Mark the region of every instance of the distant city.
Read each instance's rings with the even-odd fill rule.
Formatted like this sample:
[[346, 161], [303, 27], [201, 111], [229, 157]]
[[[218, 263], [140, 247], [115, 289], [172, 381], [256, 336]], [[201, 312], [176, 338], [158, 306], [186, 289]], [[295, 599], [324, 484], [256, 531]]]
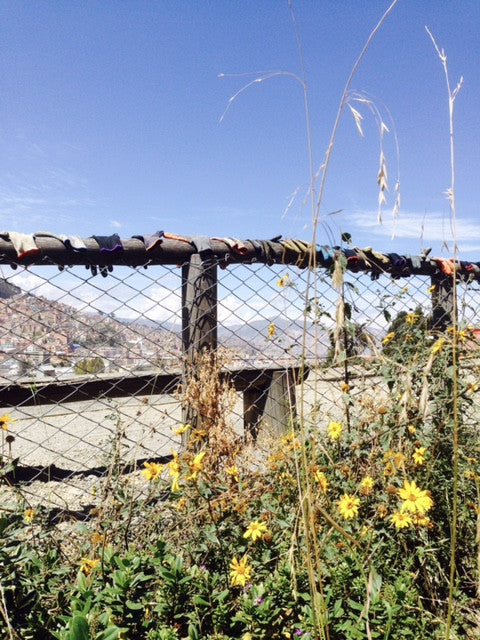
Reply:
[[[155, 370], [169, 371], [180, 366], [182, 351], [181, 327], [177, 325], [157, 325], [149, 320], [126, 321], [109, 314], [87, 312], [47, 298], [26, 293], [0, 278], [0, 383], [4, 384], [21, 379], [68, 379], [81, 374], [116, 373]], [[270, 319], [260, 318], [253, 322], [228, 327], [220, 326], [218, 332], [219, 344], [228, 348], [234, 358], [245, 360], [291, 361], [298, 358], [302, 352], [302, 340], [303, 328], [300, 324], [278, 318], [275, 322], [275, 336], [269, 336]], [[314, 336], [308, 336], [307, 349], [313, 356]]]

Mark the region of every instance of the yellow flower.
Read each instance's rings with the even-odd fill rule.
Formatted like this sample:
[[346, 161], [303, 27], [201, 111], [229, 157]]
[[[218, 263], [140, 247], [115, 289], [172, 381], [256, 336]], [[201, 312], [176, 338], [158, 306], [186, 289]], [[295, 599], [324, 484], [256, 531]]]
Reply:
[[372, 477], [370, 476], [365, 476], [362, 480], [360, 484], [360, 493], [365, 496], [370, 494], [371, 493], [374, 486], [374, 481]]
[[24, 519], [26, 523], [30, 523], [33, 519], [35, 515], [35, 510], [31, 508], [29, 508], [25, 510], [24, 515]]
[[186, 508], [187, 504], [187, 502], [186, 498], [182, 497], [176, 502], [171, 505], [178, 511], [182, 511]]
[[248, 560], [246, 554], [239, 562], [235, 556], [230, 564], [230, 568], [231, 586], [245, 586], [247, 580], [251, 578], [252, 569], [248, 564]]
[[479, 383], [469, 382], [467, 384], [467, 390], [469, 393], [473, 393], [477, 391], [479, 388]]
[[7, 431], [8, 431], [8, 426], [10, 422], [16, 421], [11, 418], [10, 414], [6, 414], [1, 416], [0, 417], [0, 425], [2, 430]]
[[419, 314], [413, 313], [408, 313], [405, 317], [405, 322], [412, 325], [416, 323], [419, 320], [420, 316]]
[[85, 575], [89, 575], [93, 569], [94, 569], [99, 565], [100, 561], [101, 560], [97, 559], [82, 558], [80, 562], [80, 571], [84, 573]]
[[419, 488], [414, 481], [410, 482], [405, 479], [403, 488], [399, 490], [399, 495], [404, 502], [401, 508], [401, 511], [408, 511], [412, 513], [418, 512], [422, 514], [429, 510], [433, 505], [433, 501], [426, 491]]
[[280, 440], [283, 445], [286, 445], [293, 441], [294, 437], [294, 433], [291, 432], [281, 437], [281, 440]]
[[422, 446], [423, 447], [417, 447], [412, 455], [414, 461], [416, 465], [423, 465], [425, 461], [425, 457], [426, 447]]
[[384, 475], [386, 476], [390, 476], [395, 474], [395, 469], [392, 463], [393, 462], [388, 461], [385, 465], [384, 470]]
[[178, 452], [172, 452], [173, 459], [166, 465], [169, 470], [170, 477], [171, 476], [176, 474], [180, 475], [180, 468], [179, 457]]
[[276, 331], [275, 324], [272, 322], [271, 322], [268, 327], [268, 338], [271, 339], [276, 335]]
[[280, 287], [284, 287], [289, 285], [290, 283], [290, 277], [288, 273], [284, 275], [277, 281], [277, 286]]
[[236, 482], [240, 481], [239, 480], [239, 470], [237, 466], [236, 465], [232, 465], [232, 466], [225, 468], [225, 472], [232, 477], [233, 477]]
[[344, 393], [348, 393], [350, 389], [350, 387], [348, 383], [342, 383], [341, 387], [341, 391]]
[[432, 354], [436, 354], [437, 353], [442, 349], [445, 342], [445, 338], [442, 337], [438, 339], [437, 340], [432, 347]]
[[180, 476], [180, 465], [177, 452], [173, 452], [173, 459], [166, 465], [169, 470], [169, 474], [172, 479], [171, 491], [174, 492], [180, 491], [180, 486], [178, 481]]
[[436, 289], [436, 285], [434, 284], [430, 286], [427, 290], [427, 294], [431, 294]]
[[172, 481], [171, 490], [173, 493], [178, 492], [182, 489], [181, 488], [179, 482], [179, 474], [172, 474], [171, 472]]
[[290, 484], [294, 484], [296, 483], [296, 479], [294, 475], [289, 471], [287, 470], [288, 471], [283, 471], [280, 475], [280, 479], [284, 481], [285, 483]]
[[412, 434], [412, 435], [416, 433], [416, 428], [412, 425], [408, 425], [407, 430], [408, 428], [409, 433]]
[[197, 454], [193, 460], [189, 462], [190, 471], [191, 471], [190, 475], [185, 479], [190, 480], [195, 480], [198, 474], [203, 468], [203, 459], [206, 454], [206, 451], [203, 451]]
[[189, 424], [184, 424], [186, 425], [181, 424], [179, 427], [172, 429], [175, 436], [176, 435], [181, 435], [187, 431], [191, 428], [191, 425]]
[[382, 341], [383, 346], [384, 345], [387, 345], [391, 340], [395, 338], [395, 332], [389, 332], [384, 338]]
[[337, 502], [337, 506], [341, 514], [345, 520], [355, 517], [358, 513], [360, 501], [357, 497], [348, 494], [344, 494], [341, 499]]
[[261, 538], [264, 533], [267, 532], [267, 527], [264, 522], [256, 521], [252, 521], [243, 535], [244, 538], [250, 538], [251, 536], [252, 542], [256, 542], [257, 539]]
[[342, 431], [342, 424], [339, 422], [335, 422], [331, 421], [328, 426], [328, 435], [330, 439], [335, 440], [339, 439], [341, 435]]
[[401, 529], [409, 527], [413, 523], [412, 518], [409, 514], [402, 512], [395, 512], [389, 517], [397, 529]]
[[198, 442], [202, 442], [202, 440], [206, 437], [207, 433], [208, 432], [204, 429], [200, 428], [195, 428], [197, 429], [194, 429], [190, 436], [189, 442], [192, 445]]
[[105, 535], [95, 531], [95, 532], [92, 533], [91, 538], [91, 542], [93, 546], [96, 546], [102, 543], [103, 544], [105, 540]]
[[317, 469], [314, 473], [314, 477], [315, 481], [319, 484], [321, 489], [324, 494], [327, 492], [328, 486], [328, 481], [326, 477], [325, 473], [322, 472], [318, 470]]
[[152, 481], [158, 480], [163, 469], [164, 468], [162, 464], [151, 462], [145, 462], [144, 465], [145, 469], [141, 471], [142, 474], [147, 480]]
[[383, 459], [385, 463], [389, 461], [393, 458], [394, 454], [395, 453], [391, 450], [393, 449], [388, 449], [384, 454]]
[[[385, 470], [385, 475], [391, 475], [394, 471], [394, 467], [398, 469], [406, 460], [405, 455], [400, 452], [395, 452], [390, 449], [384, 454], [384, 462], [386, 463]], [[387, 468], [388, 466], [391, 472], [387, 473]]]

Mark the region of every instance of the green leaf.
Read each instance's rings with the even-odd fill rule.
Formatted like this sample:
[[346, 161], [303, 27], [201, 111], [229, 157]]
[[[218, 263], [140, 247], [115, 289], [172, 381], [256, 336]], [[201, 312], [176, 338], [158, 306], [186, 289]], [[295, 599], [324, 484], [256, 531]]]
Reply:
[[137, 572], [131, 582], [131, 586], [135, 586], [143, 582], [147, 582], [151, 580], [153, 576], [149, 576], [142, 572], [138, 573]]
[[129, 584], [130, 580], [128, 574], [124, 571], [118, 570], [114, 572], [113, 576], [114, 584], [119, 587], [122, 588], [126, 588]]
[[345, 280], [344, 284], [357, 294], [360, 294], [358, 287], [353, 283], [349, 281]]
[[83, 572], [80, 571], [77, 575], [77, 588], [81, 591], [87, 591], [89, 588], [86, 578]]
[[144, 608], [144, 605], [141, 603], [132, 601], [127, 599], [125, 604], [128, 609], [133, 610], [140, 610]]
[[158, 571], [161, 577], [166, 581], [170, 583], [175, 583], [175, 576], [171, 571], [164, 567], [160, 566], [159, 565], [158, 570]]
[[344, 615], [344, 610], [342, 606], [342, 599], [337, 599], [334, 604], [331, 614], [332, 619], [333, 618], [339, 618]]
[[191, 640], [200, 640], [200, 637], [199, 632], [197, 626], [193, 624], [189, 624], [188, 631], [188, 638]]
[[116, 626], [112, 626], [104, 630], [100, 636], [99, 640], [118, 640], [120, 633], [124, 632], [128, 632], [128, 628], [120, 628]]
[[71, 622], [71, 631], [70, 636], [71, 640], [90, 640], [90, 635], [89, 626], [87, 621], [85, 617], [75, 616]]
[[215, 530], [213, 528], [207, 527], [206, 527], [203, 532], [204, 537], [209, 541], [216, 545], [220, 544], [219, 543], [219, 540]]
[[354, 610], [361, 612], [364, 610], [365, 606], [366, 605], [356, 602], [350, 598], [347, 600], [349, 606]]
[[0, 535], [4, 533], [2, 532], [5, 530], [9, 523], [9, 519], [6, 517], [1, 517], [0, 520]]
[[211, 605], [211, 603], [207, 601], [203, 598], [200, 596], [197, 595], [193, 597], [193, 600], [194, 604], [203, 606], [210, 607]]
[[218, 602], [221, 602], [225, 600], [229, 594], [230, 593], [229, 589], [224, 589], [226, 590], [223, 590], [219, 593], [216, 596], [216, 600], [218, 600]]
[[375, 568], [371, 566], [371, 600], [372, 604], [378, 603], [381, 588], [382, 584], [382, 578], [380, 574], [378, 574]]

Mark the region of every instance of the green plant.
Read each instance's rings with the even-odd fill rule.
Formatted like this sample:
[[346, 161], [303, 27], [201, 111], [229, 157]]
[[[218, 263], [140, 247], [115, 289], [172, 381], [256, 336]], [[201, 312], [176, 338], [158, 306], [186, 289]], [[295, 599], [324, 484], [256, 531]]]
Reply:
[[86, 358], [78, 362], [75, 366], [75, 372], [77, 375], [92, 374], [96, 374], [101, 373], [105, 371], [105, 363], [101, 357], [94, 357], [90, 358]]

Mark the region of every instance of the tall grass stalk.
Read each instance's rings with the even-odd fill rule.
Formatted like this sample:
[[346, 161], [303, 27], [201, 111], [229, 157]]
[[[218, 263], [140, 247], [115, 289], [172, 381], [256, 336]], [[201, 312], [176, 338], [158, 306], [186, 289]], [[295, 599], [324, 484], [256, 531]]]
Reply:
[[445, 51], [439, 47], [429, 28], [425, 27], [441, 63], [443, 68], [448, 96], [450, 165], [450, 187], [445, 191], [450, 204], [454, 262], [453, 279], [452, 365], [453, 372], [452, 391], [453, 431], [452, 435], [453, 453], [453, 480], [452, 513], [450, 548], [450, 560], [448, 606], [445, 635], [446, 640], [450, 638], [454, 605], [454, 594], [456, 570], [457, 524], [459, 501], [458, 495], [459, 483], [459, 417], [458, 394], [459, 389], [458, 370], [458, 346], [459, 342], [458, 329], [457, 294], [457, 288], [456, 267], [458, 250], [456, 238], [457, 216], [455, 178], [455, 147], [454, 124], [454, 104], [463, 82], [462, 76], [453, 90], [451, 84]]
[[[312, 223], [312, 247], [315, 247], [321, 208], [328, 170], [342, 114], [347, 103], [351, 84], [358, 69], [376, 34], [396, 5], [399, 0], [393, 0], [368, 37], [350, 72], [341, 97], [323, 162], [317, 171], [315, 171], [309, 102], [309, 97], [302, 43], [299, 33], [292, 0], [288, 0], [289, 7], [296, 38], [301, 70], [301, 83], [303, 91], [310, 179], [310, 196]], [[307, 551], [306, 559], [312, 599], [315, 632], [319, 638], [329, 640], [327, 611], [322, 589], [322, 574], [314, 514], [314, 501], [309, 473], [310, 462], [309, 455], [314, 459], [314, 450], [308, 454], [306, 447], [306, 428], [304, 411], [305, 403], [305, 388], [302, 380], [300, 395], [299, 428], [301, 436], [300, 464], [303, 474], [296, 473], [299, 481], [302, 476], [305, 480], [304, 485], [298, 481], [299, 498], [304, 522], [305, 540]], [[315, 275], [316, 259], [315, 250], [310, 253], [309, 268], [306, 285], [306, 303], [312, 297], [317, 298], [317, 279]], [[305, 312], [303, 321], [302, 353], [306, 355], [307, 323], [308, 318]], [[314, 382], [314, 398], [318, 396], [317, 380]], [[334, 528], [342, 530], [339, 524], [333, 522]], [[318, 194], [316, 190], [316, 185], [319, 178]], [[314, 332], [318, 331], [317, 324]]]

